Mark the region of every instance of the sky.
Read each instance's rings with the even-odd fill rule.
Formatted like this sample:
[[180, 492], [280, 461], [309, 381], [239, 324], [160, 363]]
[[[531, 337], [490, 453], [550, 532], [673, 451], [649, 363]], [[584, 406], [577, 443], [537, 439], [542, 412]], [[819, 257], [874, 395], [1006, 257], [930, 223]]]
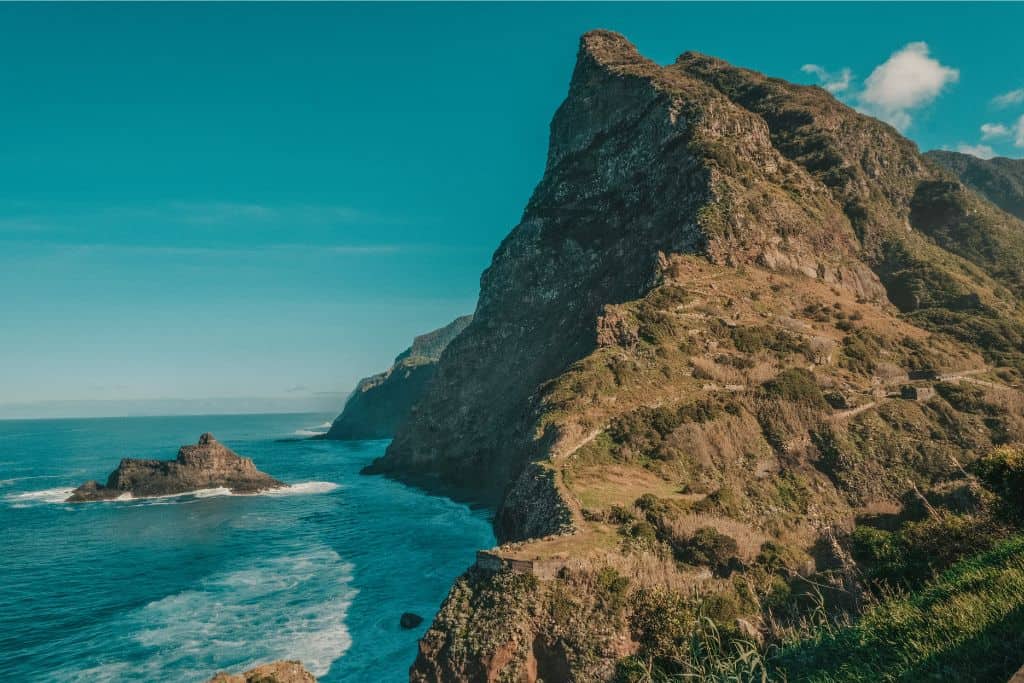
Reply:
[[647, 56], [663, 64], [692, 49], [789, 80], [826, 87], [849, 104], [893, 123], [923, 149], [961, 149], [982, 156], [1024, 156], [1024, 67], [1018, 51], [1024, 4], [306, 4], [43, 4], [0, 4], [0, 417], [272, 409], [336, 410], [359, 377], [384, 369], [413, 337], [474, 309], [480, 274], [503, 237], [513, 228], [543, 170], [550, 117], [566, 93], [581, 33], [597, 27], [621, 31]]

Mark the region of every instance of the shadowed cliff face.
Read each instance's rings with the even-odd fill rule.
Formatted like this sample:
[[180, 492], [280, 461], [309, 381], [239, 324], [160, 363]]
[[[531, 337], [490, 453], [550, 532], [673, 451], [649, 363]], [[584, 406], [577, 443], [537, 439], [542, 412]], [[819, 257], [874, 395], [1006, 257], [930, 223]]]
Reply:
[[472, 316], [462, 316], [444, 327], [416, 337], [412, 345], [398, 356], [391, 368], [384, 372], [361, 380], [346, 403], [342, 413], [335, 420], [324, 438], [342, 440], [371, 439], [384, 439], [393, 437], [399, 425], [406, 419], [433, 377], [438, 359], [445, 348], [471, 321]]

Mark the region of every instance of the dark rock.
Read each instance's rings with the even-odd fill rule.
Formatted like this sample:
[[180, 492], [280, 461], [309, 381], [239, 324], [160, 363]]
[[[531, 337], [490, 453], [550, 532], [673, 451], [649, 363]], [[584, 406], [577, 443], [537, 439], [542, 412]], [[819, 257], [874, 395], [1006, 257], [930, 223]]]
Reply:
[[136, 497], [149, 497], [180, 494], [203, 489], [223, 487], [234, 493], [252, 493], [287, 486], [281, 482], [258, 470], [251, 459], [240, 456], [220, 443], [208, 432], [200, 436], [197, 445], [181, 446], [175, 460], [165, 461], [159, 460], [123, 459], [104, 486], [93, 480], [87, 481], [73, 491], [67, 502], [84, 502], [116, 499], [126, 494]]
[[404, 612], [400, 618], [400, 624], [403, 629], [412, 629], [418, 627], [423, 622], [423, 618], [419, 615], [409, 612]]

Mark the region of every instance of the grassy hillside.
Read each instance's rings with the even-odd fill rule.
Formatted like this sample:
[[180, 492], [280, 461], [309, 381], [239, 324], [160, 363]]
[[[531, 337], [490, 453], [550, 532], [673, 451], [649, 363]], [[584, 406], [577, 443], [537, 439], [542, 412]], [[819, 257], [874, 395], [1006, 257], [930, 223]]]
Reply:
[[1006, 681], [1024, 662], [1024, 536], [1015, 536], [992, 549], [958, 563], [922, 589], [904, 597], [889, 600], [869, 609], [854, 626], [821, 630], [809, 638], [784, 648], [774, 664], [773, 677], [793, 681], [811, 681], [819, 683], [874, 683], [882, 681]]

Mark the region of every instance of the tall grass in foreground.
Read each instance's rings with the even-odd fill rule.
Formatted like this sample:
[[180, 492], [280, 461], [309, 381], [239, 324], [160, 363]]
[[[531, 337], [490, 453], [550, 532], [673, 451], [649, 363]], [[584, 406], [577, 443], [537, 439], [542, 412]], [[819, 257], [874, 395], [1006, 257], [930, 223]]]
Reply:
[[803, 640], [784, 646], [777, 656], [772, 657], [770, 679], [821, 683], [899, 681], [1005, 681], [1024, 661], [1024, 537], [1015, 537], [986, 552], [961, 561], [916, 593], [871, 606], [854, 625], [836, 630], [827, 629], [806, 634]]
[[634, 656], [621, 663], [618, 680], [647, 683], [675, 683], [694, 681], [721, 683], [859, 683], [940, 681], [954, 683], [1004, 683], [1024, 662], [1024, 536], [1016, 536], [979, 555], [964, 559], [919, 590], [906, 595], [895, 595], [867, 607], [856, 623], [832, 619], [820, 608], [781, 647], [769, 646], [766, 650], [753, 642], [724, 634], [712, 619], [700, 617], [686, 642], [681, 643], [673, 659], [675, 671], [668, 673], [655, 662]]

